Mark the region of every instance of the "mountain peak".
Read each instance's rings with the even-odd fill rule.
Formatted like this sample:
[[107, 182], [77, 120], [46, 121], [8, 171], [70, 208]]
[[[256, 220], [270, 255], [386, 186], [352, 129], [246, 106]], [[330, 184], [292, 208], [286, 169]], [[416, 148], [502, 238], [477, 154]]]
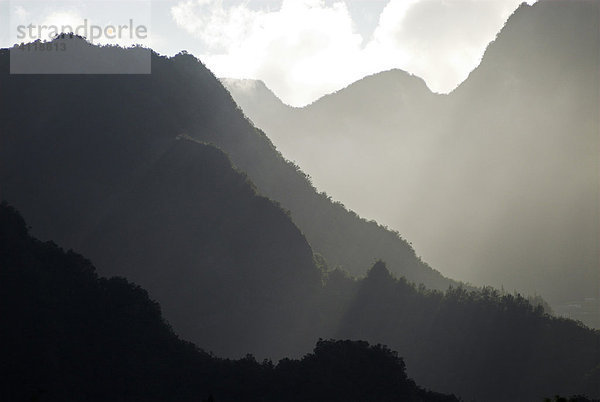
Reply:
[[404, 103], [406, 99], [411, 98], [412, 99], [426, 97], [434, 95], [428, 87], [423, 79], [400, 69], [391, 69], [363, 77], [363, 78], [335, 92], [321, 98], [305, 108], [336, 107], [342, 106], [346, 109], [352, 107], [364, 108], [367, 103], [379, 108], [383, 104], [393, 104]]

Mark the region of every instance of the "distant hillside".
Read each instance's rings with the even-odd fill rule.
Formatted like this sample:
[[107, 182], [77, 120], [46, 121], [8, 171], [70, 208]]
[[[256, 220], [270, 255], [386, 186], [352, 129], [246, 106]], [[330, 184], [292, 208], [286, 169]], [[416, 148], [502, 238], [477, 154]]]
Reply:
[[396, 69], [365, 78], [300, 110], [278, 104], [260, 83], [223, 81], [249, 118], [265, 131], [285, 157], [297, 162], [317, 186], [359, 213], [391, 227], [413, 242], [418, 254], [446, 275], [465, 281], [543, 294], [558, 311], [566, 303], [582, 305], [587, 297], [595, 310], [579, 312], [575, 317], [595, 326], [600, 325], [599, 228], [599, 138], [600, 48], [599, 9], [597, 1], [540, 1], [532, 6], [521, 5], [486, 51], [480, 65], [451, 95], [432, 94], [420, 79]]
[[334, 337], [368, 340], [389, 345], [405, 357], [411, 375], [418, 383], [440, 391], [453, 392], [465, 400], [490, 401], [534, 401], [555, 395], [585, 394], [596, 399], [600, 396], [600, 331], [587, 328], [575, 321], [547, 316], [541, 307], [534, 307], [520, 295], [502, 293], [489, 287], [472, 291], [462, 288], [452, 288], [445, 292], [427, 290], [393, 277], [382, 262], [377, 262], [363, 280], [355, 281], [339, 272], [330, 273], [326, 285], [322, 310], [328, 317], [329, 329]]
[[263, 81], [248, 79], [239, 79], [221, 78], [220, 80], [224, 86], [235, 96], [235, 101], [242, 109], [247, 116], [251, 116], [258, 120], [252, 122], [258, 127], [267, 127], [270, 122], [278, 122], [284, 120], [283, 116], [292, 118], [294, 114], [289, 112], [299, 109], [284, 104], [266, 85]]
[[114, 277], [109, 279], [98, 277], [91, 262], [71, 251], [65, 252], [51, 242], [43, 243], [31, 237], [22, 217], [10, 206], [0, 204], [0, 330], [3, 336], [0, 345], [0, 398], [4, 401], [189, 401], [289, 401], [312, 400], [346, 401], [352, 398], [407, 401], [458, 401], [455, 397], [424, 390], [406, 376], [404, 362], [396, 353], [381, 345], [371, 346], [365, 342], [319, 340], [313, 352], [298, 360], [285, 359], [275, 365], [269, 361], [259, 363], [250, 355], [237, 361], [219, 359], [176, 337], [162, 318], [159, 304], [149, 299], [146, 291], [122, 278]]
[[[169, 59], [152, 54], [152, 75], [8, 75], [9, 52], [5, 49], [0, 55], [2, 95], [0, 99], [0, 157], [3, 165], [0, 174], [1, 195], [29, 216], [36, 234], [43, 238], [53, 238], [62, 244], [79, 249], [96, 261], [102, 273], [105, 249], [94, 245], [91, 237], [120, 204], [120, 196], [137, 183], [169, 147], [176, 136], [185, 136], [215, 145], [227, 153], [234, 165], [248, 175], [260, 193], [278, 202], [286, 209], [314, 251], [322, 255], [330, 266], [340, 265], [354, 274], [360, 274], [378, 258], [385, 259], [396, 273], [433, 288], [444, 289], [452, 282], [418, 259], [410, 245], [396, 234], [374, 223], [363, 220], [323, 194], [318, 194], [298, 167], [285, 161], [265, 135], [249, 123], [223, 86], [203, 65], [190, 55], [180, 55]], [[97, 57], [104, 60], [120, 49], [97, 48]], [[169, 196], [156, 188], [156, 196]], [[283, 266], [292, 257], [281, 257]], [[36, 110], [36, 117], [32, 119], [29, 110]], [[290, 265], [306, 263], [294, 260]], [[162, 301], [168, 313], [169, 305]]]

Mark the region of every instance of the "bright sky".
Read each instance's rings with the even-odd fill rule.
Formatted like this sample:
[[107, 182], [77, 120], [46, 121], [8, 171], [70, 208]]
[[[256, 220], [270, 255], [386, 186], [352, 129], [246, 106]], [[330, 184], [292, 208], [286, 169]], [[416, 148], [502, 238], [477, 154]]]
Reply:
[[[366, 75], [393, 68], [399, 68], [423, 78], [433, 92], [450, 92], [478, 65], [484, 50], [522, 0], [207, 0], [154, 1], [135, 0], [131, 1], [103, 0], [65, 1], [0, 0], [0, 25], [9, 29], [0, 29], [0, 46], [6, 47], [14, 44], [17, 24], [76, 24], [85, 20], [100, 25], [125, 23], [130, 19], [149, 26], [150, 36], [142, 43], [162, 54], [172, 55], [184, 49], [197, 56], [219, 77], [262, 79], [285, 103], [297, 106], [306, 105], [321, 96], [339, 89]], [[132, 44], [132, 38], [97, 41]]]

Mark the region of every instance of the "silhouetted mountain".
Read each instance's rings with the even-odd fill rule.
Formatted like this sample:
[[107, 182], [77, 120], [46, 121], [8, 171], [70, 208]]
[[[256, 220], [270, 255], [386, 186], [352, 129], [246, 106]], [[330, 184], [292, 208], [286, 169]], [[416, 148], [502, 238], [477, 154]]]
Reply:
[[71, 251], [65, 252], [52, 242], [44, 243], [31, 237], [23, 219], [15, 210], [3, 203], [0, 208], [0, 328], [2, 335], [0, 342], [0, 398], [4, 401], [232, 401], [347, 401], [353, 399], [391, 401], [458, 401], [455, 397], [423, 390], [406, 376], [404, 362], [396, 353], [381, 345], [371, 346], [365, 342], [319, 340], [313, 352], [298, 360], [285, 359], [275, 365], [269, 361], [259, 363], [250, 355], [237, 361], [219, 359], [176, 337], [162, 318], [159, 304], [149, 299], [146, 291], [122, 278], [99, 278], [89, 260]]
[[[192, 126], [199, 136], [222, 136], [233, 142], [245, 142], [248, 153], [273, 151], [273, 147], [251, 128], [220, 83], [190, 55], [169, 60], [153, 55], [153, 75], [130, 76], [118, 75], [1, 75], [1, 155], [0, 184], [4, 197], [30, 215], [36, 235], [82, 251], [96, 262], [101, 274], [122, 275], [148, 289], [163, 307], [166, 317], [181, 336], [223, 356], [241, 356], [246, 353], [272, 357], [303, 354], [317, 338], [306, 333], [308, 327], [314, 327], [307, 314], [312, 295], [321, 287], [320, 273], [314, 264], [311, 247], [283, 209], [257, 193], [244, 174], [235, 171], [221, 150], [185, 138], [183, 126]], [[89, 47], [104, 62], [123, 49]], [[37, 110], [35, 119], [27, 110]]]
[[82, 249], [92, 251], [103, 273], [125, 276], [149, 289], [161, 303], [169, 320], [180, 333], [220, 354], [238, 356], [250, 351], [261, 356], [279, 356], [306, 351], [316, 338], [306, 332], [313, 324], [308, 317], [311, 300], [321, 287], [320, 271], [315, 267], [309, 245], [286, 213], [269, 199], [257, 195], [254, 188], [245, 175], [233, 170], [227, 156], [214, 147], [200, 144], [192, 140], [178, 139], [134, 181], [121, 196], [115, 199], [113, 208], [82, 244]]
[[491, 288], [468, 290], [461, 287], [442, 292], [416, 287], [403, 279], [395, 279], [381, 261], [371, 268], [366, 278], [356, 281], [338, 272], [329, 275], [325, 291], [324, 312], [329, 318], [329, 332], [335, 337], [362, 339], [389, 345], [405, 357], [411, 375], [420, 384], [442, 391], [452, 391], [466, 400], [505, 401], [527, 401], [540, 400], [549, 395], [566, 395], [585, 394], [597, 398], [600, 394], [600, 331], [587, 328], [571, 320], [547, 316], [541, 307], [534, 307], [521, 295], [503, 294]]
[[[320, 272], [313, 262], [312, 250], [287, 213], [271, 201], [258, 195], [245, 175], [235, 171], [222, 151], [186, 138], [183, 126], [193, 126], [200, 136], [239, 137], [250, 154], [263, 147], [274, 153], [271, 145], [250, 127], [220, 83], [190, 55], [169, 60], [153, 55], [153, 75], [131, 76], [114, 75], [2, 76], [1, 119], [2, 142], [0, 182], [4, 197], [28, 213], [37, 235], [83, 251], [97, 263], [100, 273], [123, 275], [145, 287], [163, 306], [166, 317], [180, 335], [224, 356], [241, 356], [248, 352], [263, 356], [297, 355], [307, 350], [318, 337], [306, 334], [310, 319], [307, 313], [312, 295], [321, 287]], [[98, 58], [109, 59], [116, 48], [91, 48]], [[28, 106], [39, 111], [35, 119], [25, 112]]]
[[[303, 214], [320, 246], [354, 263], [370, 259], [360, 244], [391, 258], [412, 278], [430, 278], [428, 284], [450, 283], [417, 259], [412, 249], [395, 234], [358, 218], [314, 190], [296, 166], [286, 163], [264, 135], [249, 124], [220, 83], [194, 58], [185, 54], [169, 59], [153, 55], [153, 74], [144, 76], [0, 75], [3, 92], [0, 101], [0, 181], [3, 195], [32, 214], [33, 231], [83, 251], [96, 261], [100, 273], [125, 275], [143, 286], [164, 306], [165, 316], [178, 334], [224, 356], [239, 356], [247, 352], [274, 357], [302, 355], [320, 337], [363, 337], [372, 343], [384, 339], [408, 359], [424, 385], [439, 384], [449, 391], [490, 400], [530, 399], [534, 396], [581, 393], [598, 394], [592, 385], [598, 373], [598, 334], [569, 321], [553, 321], [521, 298], [513, 300], [460, 290], [443, 294], [410, 285], [405, 279], [396, 281], [381, 263], [362, 281], [349, 280], [341, 270], [328, 270], [328, 261], [313, 253], [309, 244], [294, 224]], [[329, 375], [331, 370], [340, 370], [353, 386], [338, 399], [375, 391], [358, 381], [363, 366], [377, 377], [397, 376], [387, 349], [382, 352], [387, 357], [374, 365], [389, 368], [384, 373], [367, 364], [357, 364], [331, 355], [361, 356], [367, 345], [317, 345], [318, 369], [307, 356], [306, 370], [293, 363], [282, 365], [292, 379], [300, 372], [314, 371]], [[269, 363], [259, 364], [250, 358], [229, 364], [241, 372], [216, 372], [214, 380], [232, 400], [246, 400], [248, 395], [280, 395], [259, 379], [272, 373]], [[331, 385], [314, 375], [300, 380], [285, 398], [322, 400], [316, 396], [347, 385]], [[267, 189], [300, 207], [289, 215], [272, 201], [259, 195], [245, 175], [234, 169], [225, 154], [208, 141], [227, 151], [236, 167], [252, 173], [260, 190]], [[542, 344], [527, 350], [533, 338], [518, 331], [530, 327]], [[114, 48], [91, 48], [108, 63]], [[569, 370], [560, 376], [549, 369], [550, 362]], [[3, 50], [0, 60], [6, 68], [9, 59]], [[175, 374], [193, 383], [194, 375]], [[313, 382], [316, 392], [304, 387], [304, 382]], [[291, 381], [284, 378], [266, 384]]]
[[490, 284], [544, 295], [560, 313], [563, 304], [577, 299], [579, 307], [587, 297], [595, 309], [575, 316], [591, 325], [600, 325], [599, 228], [598, 196], [600, 83], [598, 1], [541, 1], [531, 6], [521, 5], [486, 51], [479, 67], [450, 95], [432, 94], [420, 79], [398, 70], [374, 74], [300, 109], [279, 105], [271, 112], [275, 102], [259, 83], [224, 81], [246, 114], [269, 136], [284, 156], [297, 162], [318, 186], [362, 215], [394, 227], [414, 243], [418, 253], [448, 276], [479, 284]]
[[[193, 280], [183, 274], [202, 270], [209, 266], [236, 267], [219, 270], [256, 275], [251, 283], [275, 286], [260, 273], [277, 272], [299, 276], [280, 279], [293, 284], [294, 288], [281, 294], [289, 300], [313, 287], [320, 281], [305, 239], [291, 224], [296, 223], [313, 249], [324, 256], [330, 266], [340, 265], [360, 273], [377, 258], [384, 258], [395, 270], [413, 281], [437, 288], [446, 288], [451, 282], [419, 260], [410, 246], [396, 234], [372, 222], [366, 222], [316, 191], [296, 166], [284, 160], [264, 134], [250, 124], [218, 80], [193, 56], [182, 54], [170, 59], [152, 54], [152, 75], [8, 75], [9, 50], [1, 51], [0, 143], [0, 185], [3, 197], [27, 214], [37, 235], [80, 250], [96, 262], [101, 273], [111, 269], [128, 275], [150, 291], [164, 307], [166, 316], [180, 334], [222, 354], [249, 352], [260, 354], [267, 348], [274, 354], [276, 344], [254, 339], [250, 330], [246, 343], [232, 344], [223, 339], [233, 350], [220, 349], [221, 336], [208, 343], [206, 329], [178, 319], [189, 310], [176, 311], [169, 299], [197, 299], [187, 291], [174, 291], [179, 280], [189, 289], [193, 289]], [[290, 210], [291, 219], [283, 216], [279, 208], [250, 207], [242, 200], [237, 204], [229, 198], [212, 199], [207, 209], [198, 208], [207, 192], [221, 192], [226, 183], [214, 183], [222, 173], [216, 165], [213, 176], [195, 188], [191, 187], [200, 169], [198, 165], [172, 167], [160, 161], [183, 152], [180, 145], [175, 152], [170, 150], [177, 136], [191, 138], [216, 145], [228, 154], [235, 166], [248, 174], [260, 192]], [[204, 225], [227, 216], [243, 216], [234, 210], [238, 207], [257, 219], [232, 220], [228, 229], [245, 234], [233, 239], [216, 225], [210, 234]], [[287, 303], [273, 296], [260, 296], [294, 320], [305, 319], [296, 310], [286, 311]], [[117, 48], [95, 48], [96, 57], [106, 61]], [[166, 282], [158, 272], [177, 271], [178, 278]], [[301, 330], [286, 326], [284, 332], [300, 340]], [[228, 190], [233, 200], [250, 190]], [[267, 203], [245, 196], [249, 204]], [[139, 209], [154, 217], [148, 223]], [[280, 344], [290, 348], [292, 344], [283, 337]], [[214, 324], [213, 335], [225, 327]], [[131, 230], [130, 223], [141, 224], [138, 228]], [[201, 245], [211, 235], [210, 245]], [[245, 245], [244, 236], [253, 241]], [[190, 147], [198, 144], [185, 140]], [[149, 263], [143, 268], [134, 264]], [[293, 351], [279, 350], [288, 355]]]

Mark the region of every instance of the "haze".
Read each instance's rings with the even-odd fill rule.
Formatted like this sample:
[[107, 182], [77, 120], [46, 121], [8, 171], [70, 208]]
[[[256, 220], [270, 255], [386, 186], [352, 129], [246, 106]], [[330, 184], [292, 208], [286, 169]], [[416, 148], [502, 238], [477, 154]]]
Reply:
[[[137, 1], [0, 2], [2, 43], [17, 44], [0, 50], [0, 329], [0, 401], [278, 401], [530, 402], [539, 401], [587, 402], [600, 400], [600, 196], [599, 181], [600, 159], [600, 3], [596, 0], [545, 0], [517, 6], [510, 1], [235, 1], [197, 0], [149, 3]], [[56, 37], [18, 38], [19, 27], [64, 26]], [[148, 37], [118, 37], [114, 27], [129, 23]], [[105, 35], [88, 35], [84, 23]]]
[[[78, 26], [85, 18], [100, 23], [114, 22], [126, 15], [149, 26], [149, 39], [140, 42], [167, 56], [185, 50], [197, 56], [219, 77], [262, 79], [288, 105], [303, 106], [326, 94], [339, 89], [367, 75], [393, 68], [399, 68], [422, 77], [432, 91], [445, 93], [455, 88], [479, 62], [485, 48], [521, 0], [276, 0], [230, 0], [138, 1], [110, 2], [111, 7], [105, 7], [103, 1], [45, 1], [41, 3], [28, 0], [1, 0], [0, 25], [11, 26], [21, 20], [34, 23]], [[21, 42], [12, 36], [14, 30], [0, 30], [0, 46], [5, 47]], [[128, 46], [137, 41], [116, 39], [109, 42]]]
[[597, 15], [567, 12], [559, 4], [538, 15], [535, 6], [523, 5], [488, 48], [479, 67], [456, 90], [447, 95], [433, 93], [421, 78], [397, 69], [375, 74], [301, 109], [288, 108], [279, 101], [264, 82], [224, 80], [248, 116], [269, 135], [279, 149], [311, 176], [315, 185], [356, 212], [399, 231], [412, 244], [423, 259], [449, 277], [545, 296], [557, 311], [568, 315], [586, 310], [584, 321], [598, 325], [599, 242], [598, 193], [598, 61], [599, 35]]

